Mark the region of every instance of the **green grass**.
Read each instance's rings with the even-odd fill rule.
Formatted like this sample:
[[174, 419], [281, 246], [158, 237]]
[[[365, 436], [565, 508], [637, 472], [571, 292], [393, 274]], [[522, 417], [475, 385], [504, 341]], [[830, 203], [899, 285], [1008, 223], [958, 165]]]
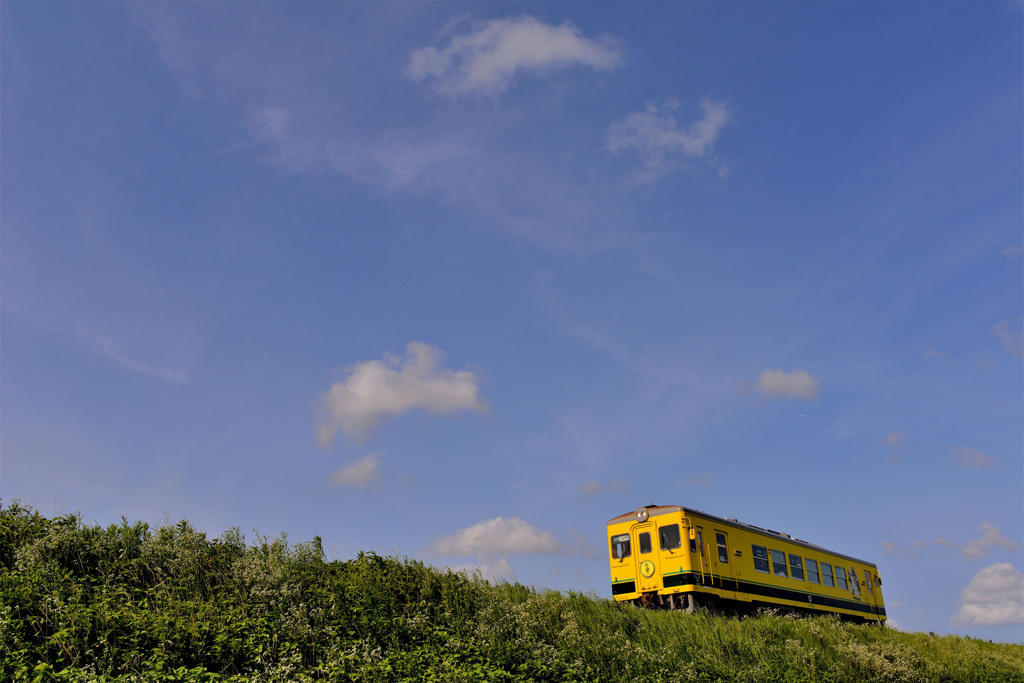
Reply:
[[286, 538], [260, 538], [248, 545], [237, 529], [211, 540], [184, 521], [154, 529], [128, 521], [107, 528], [85, 525], [77, 515], [48, 519], [16, 502], [0, 509], [0, 681], [489, 681], [737, 681], [781, 683], [847, 681], [1024, 682], [1024, 646], [902, 632], [826, 619], [764, 614], [739, 619], [715, 615], [646, 611], [591, 595], [536, 590], [518, 584], [496, 583], [430, 567], [415, 560], [364, 553], [349, 561], [325, 561], [319, 540], [290, 545]]

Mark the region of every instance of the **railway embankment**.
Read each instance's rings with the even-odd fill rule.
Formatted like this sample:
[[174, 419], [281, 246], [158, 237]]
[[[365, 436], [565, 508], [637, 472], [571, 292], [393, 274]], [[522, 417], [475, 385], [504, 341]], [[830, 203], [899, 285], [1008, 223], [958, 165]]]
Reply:
[[212, 540], [185, 521], [157, 527], [127, 521], [107, 528], [85, 524], [76, 514], [51, 519], [14, 502], [0, 507], [0, 680], [23, 681], [563, 681], [932, 682], [1024, 682], [1024, 645], [898, 631], [822, 617], [809, 618], [763, 613], [741, 618], [642, 610], [593, 595], [539, 591], [519, 584], [494, 583], [409, 560], [366, 553], [347, 561], [327, 561], [318, 540], [292, 544], [285, 538], [258, 537], [249, 544], [236, 529]]

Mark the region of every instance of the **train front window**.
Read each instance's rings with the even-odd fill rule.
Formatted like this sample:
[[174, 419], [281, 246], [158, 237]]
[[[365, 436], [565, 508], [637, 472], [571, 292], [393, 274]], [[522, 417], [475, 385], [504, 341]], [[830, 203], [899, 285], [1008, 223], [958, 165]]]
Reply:
[[673, 524], [659, 528], [659, 535], [660, 547], [662, 551], [669, 551], [682, 547], [680, 531], [678, 524]]
[[622, 534], [611, 537], [611, 541], [612, 555], [613, 559], [622, 559], [631, 555], [631, 551], [630, 542], [630, 538], [629, 534]]
[[769, 572], [769, 567], [766, 547], [752, 545], [752, 552], [754, 567], [756, 571], [767, 573]]
[[770, 550], [773, 568], [773, 573], [777, 576], [787, 577], [786, 557], [784, 552], [776, 550]]
[[716, 538], [718, 550], [719, 560], [723, 564], [728, 563], [728, 552], [726, 538], [724, 534], [720, 533], [716, 533]]
[[790, 571], [792, 578], [799, 580], [803, 580], [804, 574], [801, 557], [796, 555], [790, 554]]
[[651, 538], [650, 533], [645, 532], [638, 535], [638, 540], [640, 552], [642, 554], [650, 553], [652, 551]]
[[820, 583], [819, 578], [818, 565], [816, 561], [808, 558], [806, 561], [808, 582], [818, 584]]
[[827, 586], [834, 587], [832, 572], [832, 566], [827, 563], [821, 563], [821, 568], [823, 584]]

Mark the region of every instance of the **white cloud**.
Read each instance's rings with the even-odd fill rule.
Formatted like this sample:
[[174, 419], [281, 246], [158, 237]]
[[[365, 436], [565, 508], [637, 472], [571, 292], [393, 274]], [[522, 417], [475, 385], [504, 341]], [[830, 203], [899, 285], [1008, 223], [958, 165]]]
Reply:
[[1004, 320], [997, 323], [993, 329], [996, 335], [999, 337], [1008, 353], [1017, 358], [1024, 358], [1024, 317], [1016, 324], [1009, 320]]
[[495, 557], [513, 555], [527, 555], [540, 554], [555, 555], [570, 554], [571, 548], [557, 539], [549, 532], [538, 529], [519, 518], [506, 518], [500, 517], [483, 521], [457, 532], [451, 536], [436, 540], [429, 547], [429, 551], [441, 556], [454, 557]]
[[495, 558], [488, 558], [477, 563], [473, 564], [449, 565], [448, 567], [451, 571], [462, 573], [470, 577], [477, 575], [484, 579], [492, 581], [511, 581], [515, 578], [515, 573], [507, 557], [499, 557]]
[[377, 470], [380, 460], [376, 455], [371, 453], [360, 459], [349, 463], [333, 472], [330, 477], [329, 483], [336, 486], [343, 485], [358, 488], [365, 488], [371, 485], [378, 483], [380, 478]]
[[427, 547], [428, 553], [444, 557], [475, 557], [475, 564], [451, 567], [455, 570], [470, 573], [478, 569], [485, 578], [511, 579], [515, 575], [508, 560], [509, 556], [539, 555], [576, 556], [595, 558], [602, 552], [582, 534], [571, 532], [574, 541], [569, 543], [561, 541], [549, 532], [536, 528], [520, 518], [505, 518], [500, 516], [460, 530], [453, 535], [436, 540]]
[[1024, 623], [1024, 576], [1010, 562], [991, 565], [978, 571], [961, 593], [961, 607], [950, 620], [950, 624], [971, 624], [989, 626]]
[[447, 46], [441, 49], [431, 46], [412, 51], [407, 74], [414, 81], [428, 83], [436, 92], [446, 95], [458, 95], [475, 92], [490, 95], [497, 95], [506, 90], [516, 74], [527, 71], [540, 72], [579, 65], [599, 70], [613, 69], [622, 62], [611, 38], [584, 39], [580, 31], [567, 22], [557, 26], [546, 24], [529, 15], [517, 18], [493, 20], [481, 23], [471, 32], [453, 37]]
[[439, 366], [444, 356], [441, 350], [424, 343], [412, 342], [407, 346], [405, 359], [386, 353], [384, 359], [358, 363], [346, 369], [347, 378], [336, 383], [321, 397], [320, 408], [322, 419], [317, 426], [317, 439], [322, 448], [329, 446], [340, 428], [349, 438], [362, 439], [384, 418], [397, 416], [412, 409], [421, 408], [433, 414], [444, 415], [464, 410], [486, 413], [487, 404], [478, 387], [479, 377], [470, 370], [454, 371]]
[[675, 169], [681, 161], [687, 158], [704, 159], [724, 173], [725, 169], [713, 156], [712, 149], [722, 130], [729, 121], [729, 113], [726, 103], [706, 98], [700, 102], [701, 115], [688, 124], [680, 124], [673, 112], [679, 108], [679, 102], [671, 97], [661, 101], [648, 102], [645, 112], [632, 112], [622, 122], [611, 125], [607, 135], [607, 146], [612, 151], [632, 150], [636, 152], [645, 166], [633, 181], [637, 183], [650, 182]]
[[959, 464], [964, 467], [971, 469], [982, 469], [990, 467], [994, 464], [994, 459], [984, 452], [964, 446], [951, 446], [950, 451], [956, 457]]
[[987, 558], [993, 548], [1000, 548], [1007, 551], [1013, 551], [1020, 548], [1015, 542], [1003, 536], [997, 527], [988, 522], [983, 522], [979, 528], [982, 534], [980, 538], [969, 541], [961, 547], [942, 538], [936, 539], [936, 544], [953, 549], [963, 554], [964, 559], [969, 561]]
[[754, 388], [765, 396], [774, 396], [812, 400], [818, 397], [820, 393], [820, 382], [806, 371], [799, 369], [794, 369], [787, 373], [781, 370], [766, 369], [760, 375]]

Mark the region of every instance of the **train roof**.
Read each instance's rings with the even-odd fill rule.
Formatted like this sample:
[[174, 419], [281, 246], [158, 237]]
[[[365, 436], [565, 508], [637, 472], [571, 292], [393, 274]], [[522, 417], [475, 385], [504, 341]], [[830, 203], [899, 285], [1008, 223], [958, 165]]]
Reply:
[[[715, 516], [697, 509], [683, 506], [669, 506], [649, 505], [641, 507], [648, 509], [648, 516], [652, 517], [677, 512], [692, 513], [725, 525], [743, 529], [759, 535], [778, 538], [786, 542], [802, 546], [869, 566], [877, 569], [877, 564], [834, 551], [794, 537], [787, 533], [775, 531], [732, 519]], [[608, 525], [617, 524], [636, 519], [637, 509], [610, 519]]]

